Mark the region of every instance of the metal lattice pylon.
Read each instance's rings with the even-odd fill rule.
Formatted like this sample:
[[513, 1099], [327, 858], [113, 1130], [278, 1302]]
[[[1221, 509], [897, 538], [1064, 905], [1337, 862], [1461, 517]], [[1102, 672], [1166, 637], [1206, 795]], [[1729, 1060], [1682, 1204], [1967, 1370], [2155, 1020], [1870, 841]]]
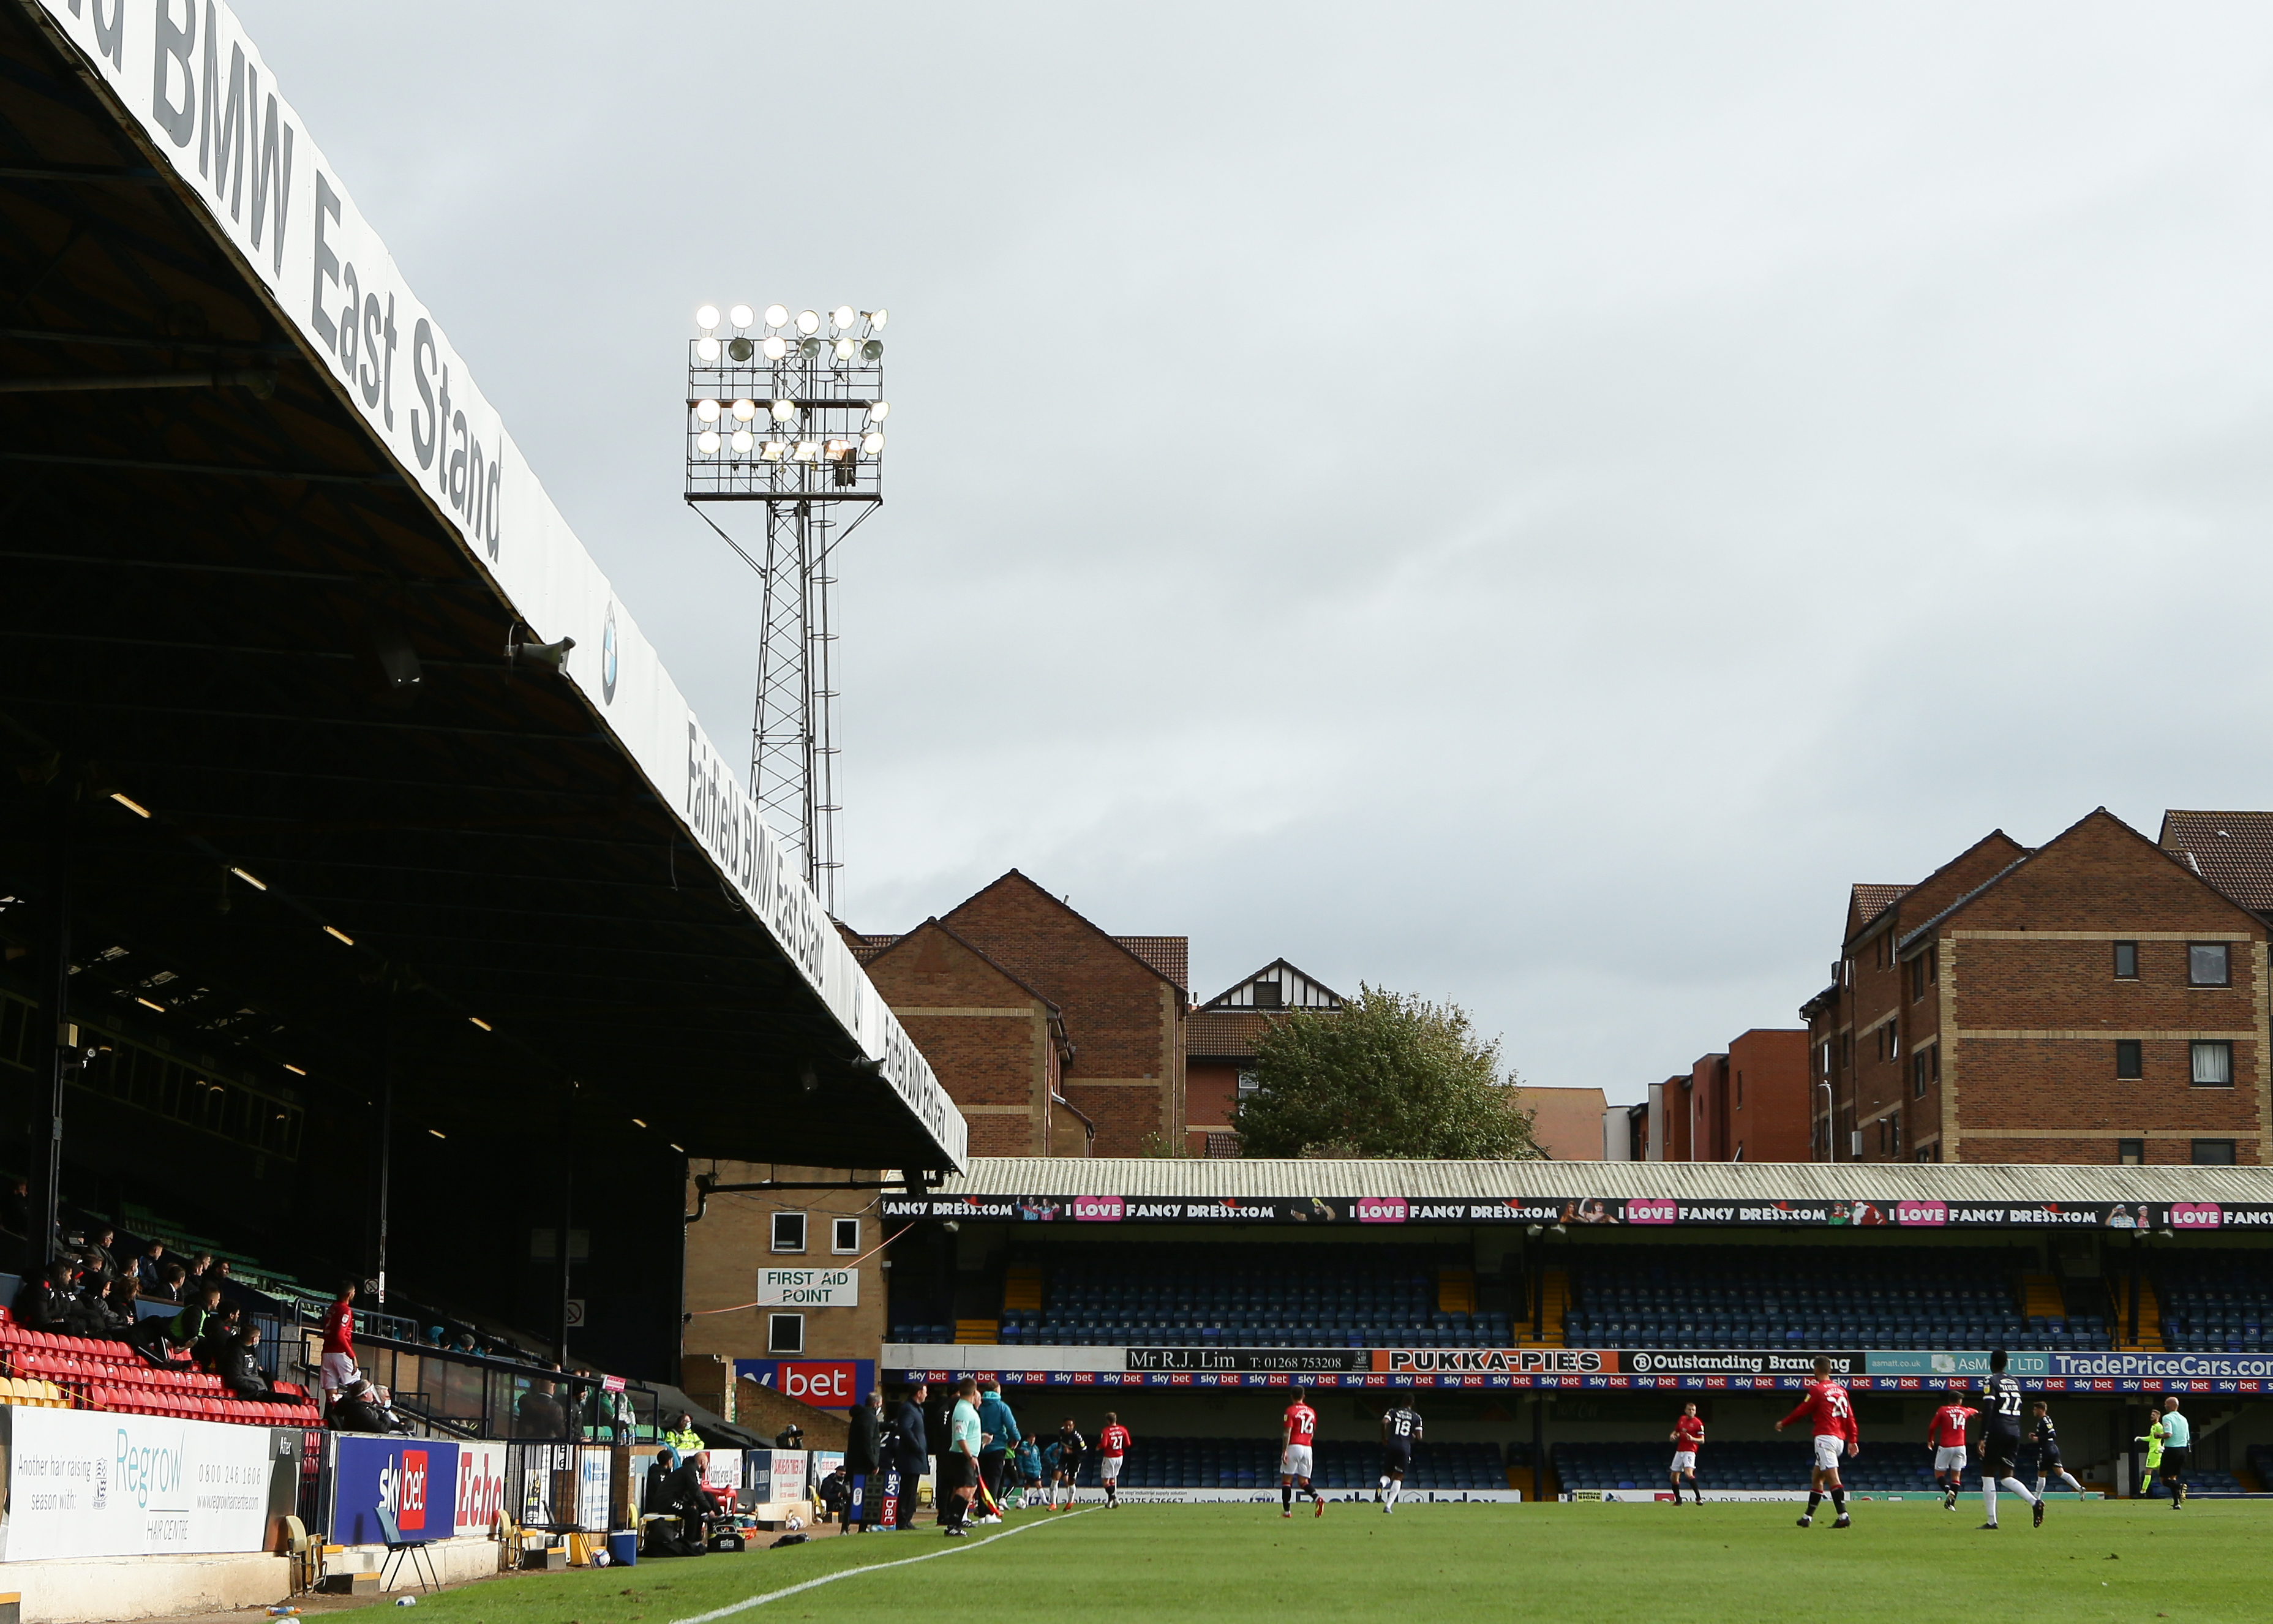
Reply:
[[833, 575], [829, 565], [832, 524], [826, 506], [768, 503], [766, 547], [762, 568], [763, 601], [749, 783], [762, 814], [797, 846], [807, 881], [832, 915], [836, 913], [836, 830], [840, 812], [834, 785], [836, 689], [831, 677]]

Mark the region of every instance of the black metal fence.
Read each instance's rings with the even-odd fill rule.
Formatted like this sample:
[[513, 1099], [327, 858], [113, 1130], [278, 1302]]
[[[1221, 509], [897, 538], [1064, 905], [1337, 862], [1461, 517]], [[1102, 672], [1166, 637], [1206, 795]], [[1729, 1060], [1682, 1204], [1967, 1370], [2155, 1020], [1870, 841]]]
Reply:
[[[356, 1343], [358, 1361], [372, 1382], [390, 1389], [398, 1410], [425, 1422], [444, 1434], [470, 1439], [524, 1440], [619, 1446], [653, 1441], [658, 1437], [658, 1395], [642, 1385], [374, 1335], [362, 1335]], [[318, 1364], [315, 1339], [304, 1332], [306, 1365]]]

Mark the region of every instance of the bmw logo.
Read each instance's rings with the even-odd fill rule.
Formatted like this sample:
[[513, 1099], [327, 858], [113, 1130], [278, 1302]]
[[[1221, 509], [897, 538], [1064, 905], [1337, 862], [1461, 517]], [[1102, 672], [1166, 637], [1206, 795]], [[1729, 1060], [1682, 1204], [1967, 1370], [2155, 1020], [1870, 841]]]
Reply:
[[601, 666], [604, 702], [611, 703], [616, 690], [619, 665], [619, 647], [613, 604], [611, 600], [604, 617], [601, 656]]

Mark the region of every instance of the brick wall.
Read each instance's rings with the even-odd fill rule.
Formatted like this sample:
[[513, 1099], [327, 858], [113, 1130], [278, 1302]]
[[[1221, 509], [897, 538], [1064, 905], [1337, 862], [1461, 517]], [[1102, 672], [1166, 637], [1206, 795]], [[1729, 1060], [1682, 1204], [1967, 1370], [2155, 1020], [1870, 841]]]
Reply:
[[1799, 1029], [1752, 1029], [1734, 1039], [1728, 1054], [1729, 1155], [1740, 1154], [1746, 1162], [1795, 1162], [1810, 1160], [1808, 1032]]
[[[811, 1191], [711, 1195], [702, 1220], [688, 1227], [686, 1255], [684, 1354], [732, 1358], [768, 1357], [768, 1315], [791, 1310], [738, 1307], [757, 1298], [757, 1273], [761, 1267], [841, 1267], [876, 1247], [885, 1237], [873, 1208], [879, 1197], [875, 1191]], [[874, 1359], [885, 1331], [885, 1279], [880, 1253], [860, 1263], [858, 1306], [805, 1311], [806, 1357]], [[697, 1164], [723, 1183], [877, 1179], [878, 1172], [721, 1162]], [[807, 1213], [806, 1252], [776, 1255], [771, 1250], [771, 1214], [779, 1209]], [[858, 1252], [833, 1254], [831, 1217], [857, 1216], [861, 1223]], [[695, 1191], [690, 1176], [686, 1211], [694, 1211]]]
[[872, 959], [868, 974], [968, 1122], [971, 1154], [980, 1155], [1040, 1155], [1051, 1154], [1050, 1100], [1059, 1080], [1059, 1054], [1049, 1002], [938, 922], [927, 921]]
[[1098, 1124], [1094, 1154], [1123, 1156], [1142, 1154], [1149, 1145], [1182, 1139], [1185, 1119], [1184, 989], [1175, 987], [1151, 966], [1016, 870], [945, 914], [941, 921], [1059, 1009], [1075, 1053], [1062, 1071], [1064, 1095]]

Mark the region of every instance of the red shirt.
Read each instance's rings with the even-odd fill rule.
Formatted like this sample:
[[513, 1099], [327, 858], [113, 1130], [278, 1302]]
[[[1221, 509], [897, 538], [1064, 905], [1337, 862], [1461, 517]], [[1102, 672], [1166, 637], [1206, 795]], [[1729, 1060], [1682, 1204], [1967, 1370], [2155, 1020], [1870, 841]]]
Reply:
[[1288, 1407], [1284, 1416], [1290, 1446], [1309, 1446], [1313, 1442], [1317, 1418], [1315, 1410], [1306, 1404], [1297, 1402]]
[[1812, 1417], [1814, 1436], [1834, 1436], [1852, 1443], [1859, 1440], [1848, 1390], [1837, 1380], [1808, 1381], [1801, 1402], [1783, 1419], [1786, 1425], [1804, 1416]]
[[1704, 1434], [1704, 1426], [1700, 1417], [1684, 1415], [1676, 1421], [1677, 1447], [1678, 1451], [1693, 1453], [1700, 1447]]
[[1117, 1424], [1106, 1426], [1099, 1433], [1099, 1442], [1102, 1453], [1106, 1457], [1119, 1458], [1123, 1455], [1131, 1440], [1129, 1430]]
[[1966, 1447], [1968, 1423], [1979, 1411], [1964, 1404], [1953, 1402], [1935, 1410], [1930, 1425], [1930, 1435], [1935, 1447]]
[[326, 1312], [323, 1320], [323, 1352], [326, 1355], [337, 1353], [352, 1357], [353, 1311], [350, 1302], [334, 1302]]

